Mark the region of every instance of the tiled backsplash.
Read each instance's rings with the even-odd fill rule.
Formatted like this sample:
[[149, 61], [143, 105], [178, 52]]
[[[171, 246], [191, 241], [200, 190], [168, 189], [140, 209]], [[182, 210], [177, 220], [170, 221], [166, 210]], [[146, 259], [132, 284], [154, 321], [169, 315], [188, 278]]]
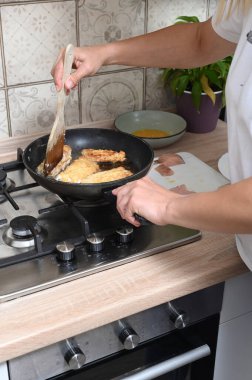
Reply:
[[[177, 16], [184, 15], [197, 15], [201, 20], [205, 20], [213, 11], [217, 0], [76, 0], [54, 1], [22, 1], [0, 0], [0, 138], [43, 131], [47, 134], [54, 122], [56, 106], [56, 93], [50, 73], [54, 61], [61, 47], [65, 46], [69, 43], [76, 45], [87, 45], [103, 43], [126, 38], [155, 30], [174, 23]], [[68, 125], [100, 120], [111, 119], [124, 112], [145, 108], [150, 109], [157, 109], [168, 108], [173, 105], [173, 98], [164, 91], [160, 78], [160, 70], [112, 66], [102, 69], [93, 77], [83, 79], [78, 88], [72, 92], [68, 99], [66, 110], [66, 121]]]

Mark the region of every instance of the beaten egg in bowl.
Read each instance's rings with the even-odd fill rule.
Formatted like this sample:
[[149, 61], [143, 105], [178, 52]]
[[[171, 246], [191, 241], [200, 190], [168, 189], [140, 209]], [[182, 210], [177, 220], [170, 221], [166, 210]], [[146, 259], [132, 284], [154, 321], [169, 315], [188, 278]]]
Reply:
[[171, 133], [160, 130], [150, 129], [144, 129], [140, 130], [137, 130], [131, 133], [135, 136], [145, 138], [157, 138], [166, 137], [170, 135], [170, 134]]
[[175, 142], [183, 136], [186, 130], [186, 121], [180, 116], [171, 112], [146, 110], [127, 112], [117, 117], [115, 121], [115, 127], [120, 131], [128, 133], [143, 139], [153, 147], [151, 148], [162, 148]]

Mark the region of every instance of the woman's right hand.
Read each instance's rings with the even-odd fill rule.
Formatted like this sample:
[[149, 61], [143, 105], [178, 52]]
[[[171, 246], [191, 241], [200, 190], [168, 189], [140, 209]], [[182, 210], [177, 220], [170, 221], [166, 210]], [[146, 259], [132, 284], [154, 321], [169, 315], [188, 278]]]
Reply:
[[[69, 93], [71, 89], [77, 86], [78, 82], [84, 77], [94, 75], [100, 68], [100, 67], [106, 63], [106, 56], [107, 50], [106, 45], [95, 45], [97, 46], [77, 47], [74, 48], [74, 53], [73, 68], [76, 69], [70, 76], [65, 83], [66, 92]], [[51, 73], [54, 79], [55, 85], [58, 92], [62, 87], [62, 83], [63, 69], [65, 49], [62, 49], [59, 54], [52, 68]]]

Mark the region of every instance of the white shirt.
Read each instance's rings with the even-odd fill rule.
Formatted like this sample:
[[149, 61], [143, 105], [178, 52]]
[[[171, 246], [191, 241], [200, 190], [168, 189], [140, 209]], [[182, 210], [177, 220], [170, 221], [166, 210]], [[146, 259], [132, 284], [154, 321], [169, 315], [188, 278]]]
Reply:
[[[252, 176], [252, 6], [248, 12], [244, 15], [239, 9], [234, 10], [228, 19], [223, 19], [217, 24], [215, 14], [212, 19], [212, 25], [216, 33], [226, 40], [237, 43], [237, 46], [229, 72], [226, 88], [227, 114], [228, 134], [228, 144], [231, 184]], [[252, 270], [252, 234], [238, 234], [236, 238], [237, 247], [241, 257], [247, 266]], [[249, 32], [251, 37], [249, 42], [247, 36]], [[251, 197], [252, 195], [252, 187], [251, 189]]]

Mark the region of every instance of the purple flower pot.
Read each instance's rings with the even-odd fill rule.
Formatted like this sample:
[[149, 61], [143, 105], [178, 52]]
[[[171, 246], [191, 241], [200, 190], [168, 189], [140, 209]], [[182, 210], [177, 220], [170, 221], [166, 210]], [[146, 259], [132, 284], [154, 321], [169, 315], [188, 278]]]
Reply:
[[222, 91], [216, 92], [216, 100], [214, 105], [211, 99], [206, 94], [202, 94], [201, 101], [200, 109], [198, 112], [192, 101], [191, 92], [185, 91], [183, 95], [177, 98], [176, 102], [177, 110], [178, 115], [182, 116], [186, 120], [187, 124], [187, 131], [195, 133], [203, 133], [210, 132], [215, 129], [220, 114], [222, 103]]

